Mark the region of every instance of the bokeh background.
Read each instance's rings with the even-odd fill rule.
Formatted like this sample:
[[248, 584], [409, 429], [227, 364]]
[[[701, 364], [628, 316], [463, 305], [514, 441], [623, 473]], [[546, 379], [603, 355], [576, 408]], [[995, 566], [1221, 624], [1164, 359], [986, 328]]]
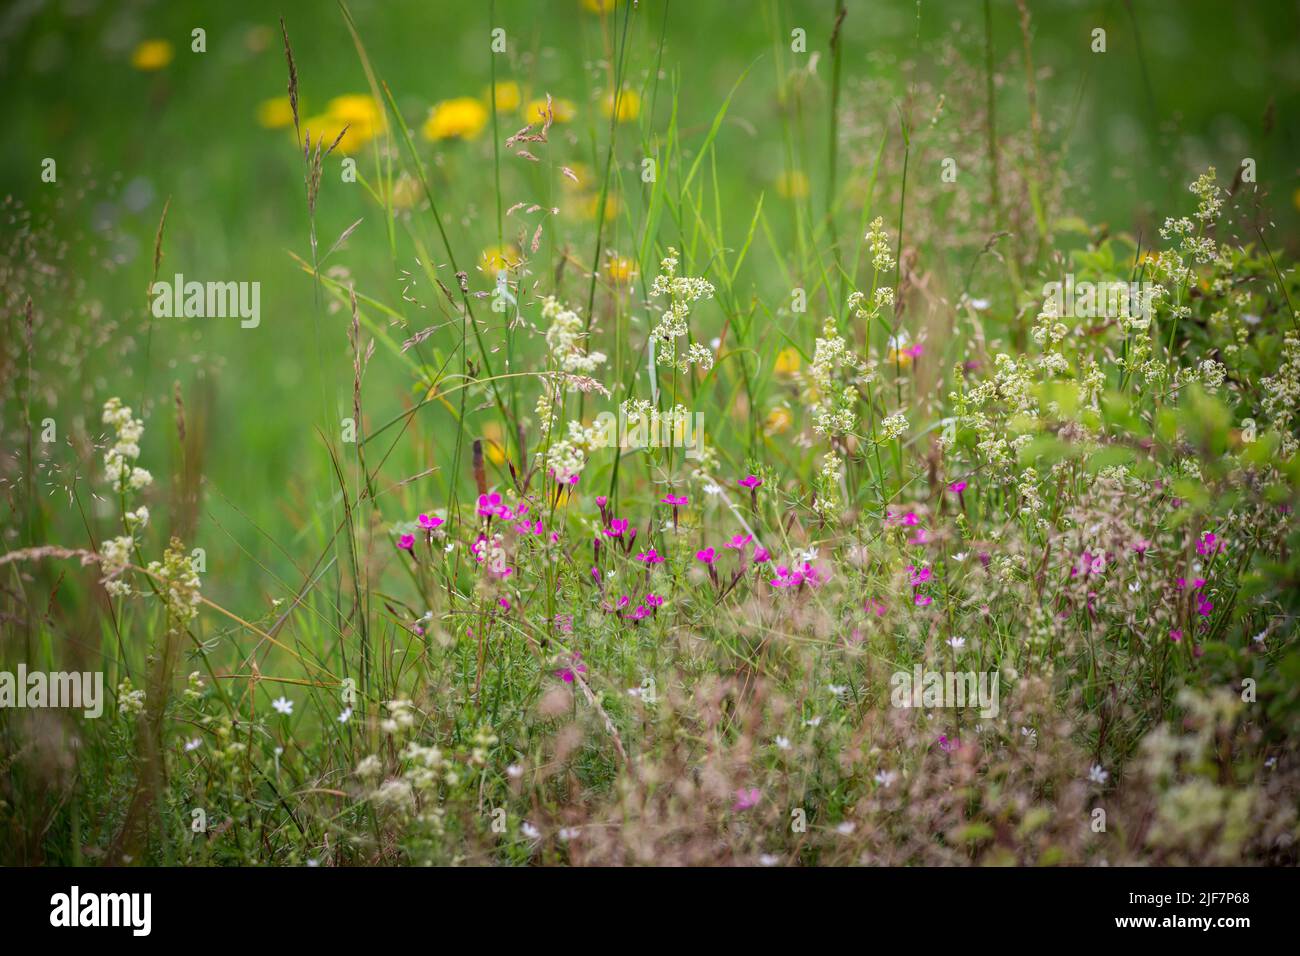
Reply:
[[[352, 379], [345, 310], [317, 309], [312, 281], [293, 257], [310, 257], [302, 157], [283, 109], [287, 73], [277, 17], [284, 16], [296, 56], [305, 126], [337, 131], [338, 97], [369, 95], [366, 74], [340, 8], [333, 2], [17, 2], [0, 11], [0, 191], [4, 196], [5, 337], [21, 336], [21, 295], [33, 294], [39, 315], [33, 417], [53, 416], [70, 433], [98, 434], [96, 410], [113, 393], [147, 411], [145, 466], [170, 477], [179, 459], [170, 430], [173, 382], [181, 383], [205, 478], [199, 538], [209, 549], [212, 593], [222, 595], [285, 563], [331, 493], [320, 438], [320, 379], [337, 407], [349, 405]], [[742, 243], [760, 194], [766, 224], [736, 283], [749, 294], [780, 301], [790, 290], [771, 247], [810, 240], [800, 229], [827, 203], [833, 2], [642, 2], [628, 30], [602, 0], [352, 0], [348, 5], [374, 70], [390, 86], [431, 173], [458, 260], [474, 264], [498, 239], [491, 126], [472, 138], [429, 140], [419, 134], [433, 103], [488, 94], [492, 77], [491, 27], [507, 29], [508, 51], [494, 58], [498, 81], [518, 86], [501, 106], [499, 139], [521, 126], [528, 101], [548, 93], [572, 105], [572, 118], [554, 128], [543, 164], [502, 159], [502, 200], [556, 206], [529, 280], [545, 291], [561, 259], [589, 262], [595, 233], [593, 189], [610, 132], [604, 101], [620, 47], [640, 110], [619, 127], [614, 206], [603, 238], [608, 249], [631, 253], [643, 215], [639, 160], [662, 143], [676, 94], [677, 124], [689, 160], [733, 86], [737, 92], [717, 136], [716, 201], [729, 243]], [[1020, 11], [1014, 2], [995, 0], [987, 6], [996, 68], [996, 121], [1000, 134], [1030, 130], [1029, 84], [1060, 176], [1061, 208], [1100, 229], [1138, 232], [1187, 209], [1186, 183], [1211, 162], [1226, 183], [1243, 157], [1255, 158], [1277, 251], [1297, 252], [1297, 107], [1300, 103], [1300, 4], [1293, 2], [1031, 2], [1032, 69], [1027, 69]], [[985, 5], [976, 2], [849, 2], [843, 23], [838, 170], [845, 233], [858, 221], [866, 190], [858, 188], [885, 132], [885, 166], [897, 170], [900, 114], [918, 129], [941, 129], [913, 159], [914, 216], [930, 222], [939, 266], [960, 275], [982, 243], [983, 143], [964, 123], [985, 55]], [[324, 265], [418, 327], [436, 292], [426, 285], [402, 298], [420, 250], [440, 248], [425, 206], [406, 180], [394, 229], [364, 184], [343, 183], [337, 155], [327, 162], [316, 216], [322, 251], [358, 218], [362, 223]], [[149, 323], [146, 296], [160, 214], [170, 197], [161, 276], [260, 282], [262, 322], [256, 331], [219, 319]], [[368, 416], [383, 422], [421, 396], [416, 378], [396, 353], [380, 347], [366, 377]], [[394, 478], [438, 463], [451, 421], [430, 414], [394, 455]], [[89, 503], [83, 477], [54, 455], [41, 477], [44, 494], [66, 497], [70, 532]], [[968, 199], [934, 198], [946, 143], [957, 157]], [[358, 126], [355, 155], [364, 180], [375, 183], [376, 143]], [[874, 200], [888, 217], [898, 205], [896, 177], [884, 177]], [[817, 320], [784, 331], [809, 346]], [[794, 28], [807, 30], [807, 54], [789, 51]], [[56, 159], [58, 183], [41, 182], [41, 162]], [[190, 51], [195, 27], [206, 30], [206, 53]], [[1095, 28], [1106, 30], [1106, 53], [1090, 50]], [[561, 164], [579, 172], [578, 188], [555, 174]], [[668, 222], [660, 241], [671, 242], [682, 224]], [[484, 272], [472, 277], [477, 292], [492, 288]], [[7, 445], [19, 437], [12, 417], [4, 426]], [[9, 389], [20, 379], [9, 352]]]

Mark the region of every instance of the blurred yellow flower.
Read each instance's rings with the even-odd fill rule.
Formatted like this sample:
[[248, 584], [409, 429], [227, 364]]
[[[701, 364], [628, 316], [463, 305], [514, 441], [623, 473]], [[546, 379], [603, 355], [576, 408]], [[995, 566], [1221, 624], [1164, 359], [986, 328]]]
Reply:
[[[622, 123], [635, 121], [639, 115], [641, 102], [639, 94], [632, 90], [624, 89], [618, 97], [617, 106], [617, 122]], [[611, 92], [606, 94], [602, 102], [602, 111], [606, 118], [613, 117], [615, 110], [615, 94]]]
[[[517, 83], [513, 81], [500, 81], [495, 84], [495, 105], [498, 112], [505, 113], [513, 112], [519, 108], [521, 101], [520, 89]], [[485, 90], [483, 97], [485, 102], [489, 101], [491, 90]]]
[[1298, 211], [1300, 211], [1300, 189], [1297, 189], [1293, 194], [1293, 204]]
[[800, 353], [793, 347], [786, 347], [779, 352], [775, 361], [775, 374], [788, 376], [798, 372], [801, 366]]
[[600, 14], [611, 12], [617, 4], [617, 0], [582, 0], [583, 7], [590, 12]]
[[[554, 123], [571, 122], [576, 115], [576, 105], [568, 99], [551, 98], [551, 109]], [[546, 98], [530, 100], [524, 110], [525, 121], [531, 124], [540, 124], [544, 122], [544, 114], [546, 107]]]
[[567, 176], [561, 176], [561, 184], [567, 191], [579, 191], [585, 188], [592, 180], [591, 169], [586, 164], [579, 162], [570, 163], [568, 167], [574, 175], [573, 180]]
[[[581, 198], [579, 204], [579, 213], [582, 218], [590, 220], [596, 220], [600, 201], [599, 193], [592, 193]], [[612, 193], [607, 193], [604, 217], [605, 221], [613, 220], [618, 212], [619, 206], [618, 197]]]
[[287, 96], [264, 100], [258, 107], [257, 116], [258, 122], [263, 128], [274, 129], [287, 127], [293, 124], [293, 111], [289, 100]]
[[806, 175], [801, 171], [796, 170], [789, 172], [784, 172], [776, 179], [776, 187], [779, 195], [788, 199], [798, 199], [805, 198], [809, 192], [809, 181]]
[[488, 120], [488, 111], [481, 101], [472, 97], [461, 97], [439, 102], [432, 107], [428, 118], [423, 125], [422, 132], [427, 140], [434, 141], [451, 138], [470, 140], [478, 137], [482, 132]]
[[484, 272], [494, 276], [499, 272], [513, 267], [519, 264], [521, 257], [519, 250], [514, 246], [509, 244], [504, 246], [490, 246], [484, 249], [479, 258], [479, 268]]
[[330, 145], [346, 125], [347, 130], [337, 148], [342, 154], [354, 153], [387, 127], [382, 107], [370, 96], [362, 94], [346, 94], [330, 100], [324, 116], [315, 128], [318, 136], [325, 135], [325, 146]]
[[397, 209], [409, 209], [416, 205], [422, 197], [422, 191], [420, 185], [415, 178], [403, 172], [393, 184], [390, 195], [390, 200], [393, 207]]
[[612, 281], [620, 285], [628, 284], [638, 271], [632, 259], [620, 256], [611, 256], [607, 263], [607, 271]]
[[765, 422], [765, 432], [770, 435], [781, 434], [789, 429], [793, 422], [793, 416], [790, 410], [783, 406], [773, 407], [768, 413]]
[[489, 462], [498, 466], [502, 465], [506, 460], [506, 456], [503, 443], [503, 435], [500, 423], [493, 421], [489, 421], [483, 425], [482, 434], [485, 455]]
[[168, 41], [161, 39], [150, 39], [141, 42], [133, 51], [131, 57], [131, 64], [135, 69], [143, 71], [155, 71], [161, 69], [170, 63], [174, 55], [173, 45]]

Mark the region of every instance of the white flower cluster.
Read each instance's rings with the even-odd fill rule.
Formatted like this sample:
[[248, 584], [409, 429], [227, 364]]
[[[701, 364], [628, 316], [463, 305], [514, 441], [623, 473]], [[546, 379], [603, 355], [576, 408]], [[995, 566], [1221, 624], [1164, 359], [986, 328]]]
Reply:
[[407, 699], [397, 699], [388, 701], [385, 706], [389, 716], [380, 722], [380, 727], [383, 732], [392, 735], [414, 728], [416, 714], [413, 703]]
[[553, 441], [546, 453], [546, 465], [553, 474], [554, 480], [562, 484], [569, 483], [581, 473], [586, 464], [587, 452], [603, 444], [603, 434], [601, 429], [595, 426], [585, 427], [576, 421], [569, 421], [568, 426], [568, 436]]
[[[598, 351], [590, 352], [583, 349], [581, 343], [585, 334], [582, 321], [575, 310], [564, 307], [553, 295], [544, 300], [541, 316], [550, 323], [546, 333], [546, 342], [556, 366], [566, 372], [573, 373], [590, 374], [608, 359], [606, 355]], [[572, 391], [577, 387], [570, 383], [568, 390]]]
[[888, 441], [899, 437], [904, 434], [909, 426], [906, 417], [900, 412], [882, 419], [880, 428], [882, 441]]
[[844, 383], [836, 379], [842, 374], [852, 378], [869, 370], [869, 365], [854, 354], [846, 341], [838, 332], [834, 319], [829, 316], [825, 322], [822, 336], [816, 339], [813, 360], [809, 373], [810, 385], [807, 396], [810, 402], [814, 429], [817, 433], [832, 436], [848, 434], [853, 428], [857, 419], [856, 408], [860, 393], [852, 382]]
[[117, 687], [118, 711], [120, 715], [132, 715], [142, 713], [145, 707], [146, 695], [144, 690], [135, 690], [129, 677], [124, 677]]
[[675, 274], [678, 264], [677, 251], [670, 246], [667, 256], [661, 261], [661, 274], [654, 279], [651, 289], [651, 296], [669, 298], [669, 305], [652, 334], [657, 343], [657, 359], [666, 364], [673, 364], [684, 373], [693, 365], [698, 365], [706, 371], [713, 366], [714, 357], [712, 351], [697, 343], [692, 345], [679, 358], [677, 339], [689, 334], [688, 319], [691, 303], [706, 298], [712, 298], [715, 290], [711, 283], [701, 277], [680, 277]]
[[133, 417], [131, 408], [122, 404], [118, 397], [111, 397], [103, 407], [102, 422], [113, 427], [116, 434], [116, 441], [105, 454], [104, 462], [107, 476], [116, 491], [139, 490], [152, 483], [152, 477], [148, 471], [132, 464], [140, 455], [139, 442], [143, 434], [143, 421]]
[[1265, 413], [1283, 437], [1279, 453], [1284, 458], [1289, 457], [1300, 447], [1292, 431], [1292, 424], [1300, 407], [1300, 338], [1294, 332], [1286, 333], [1282, 348], [1281, 360], [1276, 374], [1262, 379], [1260, 385], [1264, 394], [1262, 405]]
[[886, 272], [894, 268], [895, 262], [883, 224], [883, 217], [877, 217], [870, 223], [869, 230], [864, 238], [868, 245], [872, 258], [873, 268], [878, 272]]
[[102, 583], [111, 596], [126, 596], [132, 593], [129, 582], [120, 579], [119, 575], [124, 571], [129, 562], [134, 544], [134, 538], [130, 536], [122, 536], [105, 540], [101, 547], [101, 569], [104, 574]]
[[186, 554], [180, 541], [174, 537], [164, 555], [164, 560], [149, 562], [148, 571], [158, 579], [158, 589], [164, 600], [171, 620], [178, 628], [182, 628], [197, 616], [197, 608], [201, 602], [200, 579], [191, 556]]

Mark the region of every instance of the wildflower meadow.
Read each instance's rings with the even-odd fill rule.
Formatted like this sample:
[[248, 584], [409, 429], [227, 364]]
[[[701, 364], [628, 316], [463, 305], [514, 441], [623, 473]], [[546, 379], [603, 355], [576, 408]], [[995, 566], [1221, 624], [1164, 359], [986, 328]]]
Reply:
[[1293, 867], [1300, 856], [1300, 532], [1299, 17], [1295, 3], [772, 0], [685, 4], [678, 0], [78, 2], [16, 5], [0, 17], [4, 115], [0, 368], [0, 864], [29, 867], [690, 866]]

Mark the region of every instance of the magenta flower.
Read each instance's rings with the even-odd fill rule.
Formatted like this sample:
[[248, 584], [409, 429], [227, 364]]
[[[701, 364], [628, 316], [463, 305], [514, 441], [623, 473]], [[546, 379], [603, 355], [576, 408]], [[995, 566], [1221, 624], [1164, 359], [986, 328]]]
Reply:
[[932, 578], [932, 569], [927, 566], [918, 569], [913, 565], [908, 565], [909, 578], [911, 586], [916, 587], [928, 581]]
[[663, 598], [652, 593], [648, 593], [645, 598], [646, 603], [653, 607], [661, 607], [664, 603], [664, 598]]
[[950, 484], [949, 490], [959, 495], [963, 493], [968, 486], [967, 482], [964, 480], [959, 480]]
[[864, 608], [867, 612], [875, 614], [878, 617], [882, 617], [887, 612], [887, 608], [884, 603], [873, 598], [869, 598], [865, 603]]
[[418, 523], [420, 527], [428, 531], [434, 530], [444, 523], [444, 519], [437, 516], [430, 516], [426, 514], [420, 514], [418, 517]]
[[697, 552], [696, 559], [710, 565], [716, 560], [715, 548], [709, 547]]
[[606, 505], [607, 501], [607, 497], [602, 495], [598, 495], [595, 499], [597, 505], [602, 508]]
[[915, 526], [919, 524], [919, 517], [913, 512], [908, 512], [900, 519], [905, 526]]
[[752, 557], [754, 563], [757, 564], [765, 563], [770, 560], [770, 553], [765, 549], [761, 547], [756, 547]]
[[929, 595], [917, 594], [914, 598], [914, 604], [918, 607], [925, 607], [932, 604], [932, 599]]
[[1132, 545], [1132, 550], [1139, 555], [1142, 559], [1151, 546], [1151, 542], [1145, 539], [1140, 539]]
[[490, 495], [482, 494], [478, 496], [477, 509], [478, 514], [482, 516], [493, 517], [499, 515], [502, 510], [502, 500], [500, 494], [495, 492]]
[[652, 564], [663, 563], [665, 559], [652, 547], [647, 551], [638, 553], [638, 560], [648, 564]]
[[634, 620], [640, 620], [648, 616], [653, 612], [643, 604], [638, 604], [628, 617]]
[[947, 753], [951, 753], [957, 749], [960, 745], [959, 740], [950, 740], [947, 736], [941, 734], [938, 738], [937, 742], [941, 750]]
[[612, 519], [608, 527], [601, 532], [606, 536], [615, 538], [621, 537], [628, 527], [628, 521], [625, 519]]
[[763, 484], [763, 480], [752, 474], [740, 479], [738, 483], [745, 488], [755, 489]]
[[1169, 633], [1172, 642], [1177, 643], [1181, 641], [1183, 634], [1182, 629], [1171, 629]]
[[1196, 548], [1198, 554], [1204, 556], [1213, 555], [1218, 549], [1222, 547], [1222, 543], [1218, 540], [1216, 535], [1210, 532], [1204, 532]]
[[510, 601], [506, 597], [498, 598], [498, 603], [504, 610], [509, 611], [511, 607]]
[[726, 546], [738, 550], [743, 550], [752, 539], [752, 535], [736, 535], [732, 537]]
[[413, 534], [404, 534], [400, 535], [398, 544], [400, 549], [410, 551], [413, 553], [413, 548], [415, 539]]
[[761, 792], [756, 788], [751, 788], [747, 789], [741, 788], [736, 791], [736, 799], [732, 809], [739, 812], [750, 809], [757, 805], [761, 799]]
[[1209, 617], [1215, 605], [1205, 597], [1197, 595], [1197, 609], [1199, 614], [1204, 617]]
[[585, 674], [587, 671], [586, 665], [581, 662], [581, 652], [574, 652], [571, 656], [570, 666], [564, 667], [554, 673], [565, 683], [573, 683], [575, 679], [575, 674]]
[[686, 505], [688, 502], [688, 497], [683, 495], [683, 496], [668, 494], [662, 500], [661, 498], [662, 503], [668, 504], [677, 507]]

